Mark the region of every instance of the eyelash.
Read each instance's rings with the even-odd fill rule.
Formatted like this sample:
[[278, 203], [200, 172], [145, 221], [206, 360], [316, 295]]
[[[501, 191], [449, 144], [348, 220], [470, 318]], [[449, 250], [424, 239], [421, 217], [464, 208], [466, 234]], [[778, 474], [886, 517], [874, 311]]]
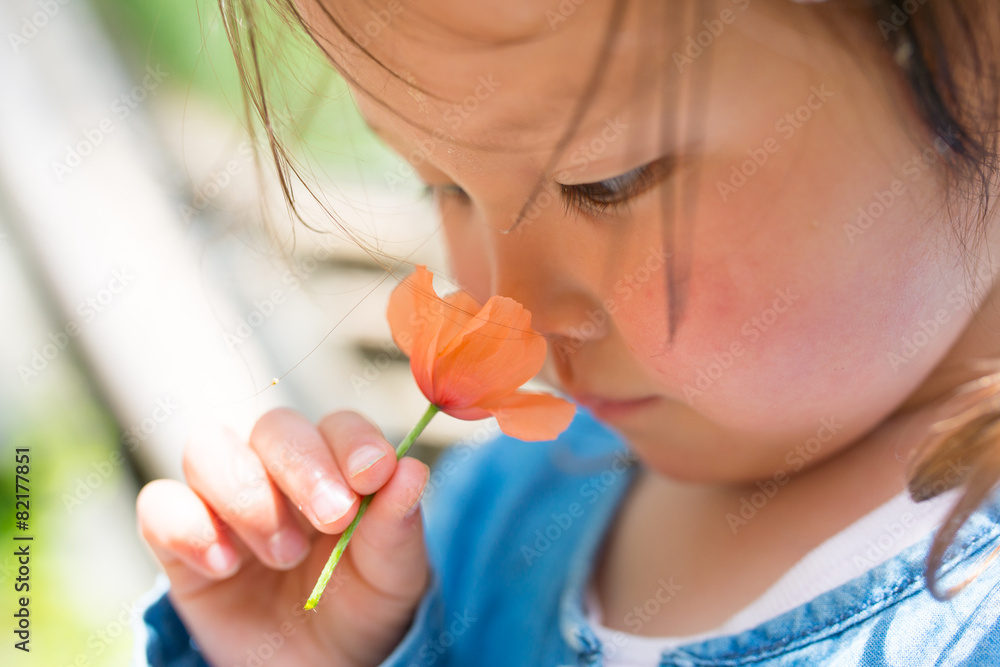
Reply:
[[423, 196], [430, 199], [434, 199], [435, 195], [447, 195], [468, 198], [467, 193], [459, 186], [452, 184], [424, 184], [423, 189]]
[[560, 184], [562, 197], [567, 213], [571, 207], [591, 216], [598, 217], [612, 213], [627, 212], [632, 201], [660, 182], [671, 171], [666, 159], [661, 159], [608, 179], [592, 183], [569, 185]]
[[[559, 184], [562, 199], [567, 213], [572, 208], [585, 214], [598, 217], [612, 213], [627, 212], [631, 202], [664, 179], [672, 169], [673, 164], [670, 160], [663, 158], [616, 176], [597, 182], [571, 185]], [[436, 194], [456, 196], [467, 198], [468, 196], [459, 186], [451, 184], [424, 185], [423, 195], [432, 199]]]

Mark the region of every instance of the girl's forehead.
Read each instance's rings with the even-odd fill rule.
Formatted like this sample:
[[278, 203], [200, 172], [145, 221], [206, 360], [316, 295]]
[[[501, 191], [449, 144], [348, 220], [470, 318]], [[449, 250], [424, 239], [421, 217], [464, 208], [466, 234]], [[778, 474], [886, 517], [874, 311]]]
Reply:
[[378, 33], [392, 25], [400, 29], [441, 41], [479, 45], [503, 45], [533, 39], [552, 32], [571, 17], [579, 19], [593, 13], [606, 12], [615, 0], [463, 0], [297, 0], [300, 7], [313, 14], [323, 13], [344, 19], [345, 27], [374, 39]]
[[390, 0], [386, 2], [299, 0], [300, 7], [317, 41], [337, 67], [346, 74], [362, 112], [376, 128], [411, 133], [400, 125], [416, 126], [447, 139], [492, 150], [551, 147], [565, 129], [599, 66], [604, 67], [600, 83], [588, 103], [579, 129], [600, 128], [607, 120], [629, 122], [622, 115], [642, 104], [642, 98], [660, 99], [680, 78], [663, 67], [664, 33], [642, 18], [650, 12], [650, 0], [626, 3], [607, 52], [601, 56], [615, 4], [614, 0], [557, 3], [520, 0], [509, 2], [461, 2], [457, 0]]

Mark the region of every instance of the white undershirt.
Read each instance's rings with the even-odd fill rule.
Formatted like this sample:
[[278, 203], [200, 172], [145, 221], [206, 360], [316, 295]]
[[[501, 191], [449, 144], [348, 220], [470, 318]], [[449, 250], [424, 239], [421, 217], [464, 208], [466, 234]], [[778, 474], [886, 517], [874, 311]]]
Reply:
[[584, 593], [588, 621], [604, 647], [604, 664], [608, 667], [656, 667], [665, 649], [713, 637], [735, 634], [782, 614], [860, 575], [894, 556], [922, 539], [940, 524], [954, 505], [960, 490], [954, 489], [921, 503], [914, 503], [905, 491], [856, 521], [809, 552], [759, 597], [715, 629], [694, 635], [659, 637], [648, 637], [610, 629], [602, 625], [602, 612], [592, 580]]

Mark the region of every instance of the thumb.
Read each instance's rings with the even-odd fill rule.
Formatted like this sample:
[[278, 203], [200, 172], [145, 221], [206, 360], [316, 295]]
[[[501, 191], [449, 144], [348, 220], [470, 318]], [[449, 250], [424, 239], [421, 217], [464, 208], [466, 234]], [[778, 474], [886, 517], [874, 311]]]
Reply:
[[348, 548], [356, 573], [385, 596], [415, 602], [421, 597], [429, 578], [429, 567], [424, 537], [423, 520], [420, 500], [430, 476], [428, 465], [414, 458], [403, 457], [398, 463], [392, 476], [386, 484], [376, 492], [364, 516], [359, 522]]

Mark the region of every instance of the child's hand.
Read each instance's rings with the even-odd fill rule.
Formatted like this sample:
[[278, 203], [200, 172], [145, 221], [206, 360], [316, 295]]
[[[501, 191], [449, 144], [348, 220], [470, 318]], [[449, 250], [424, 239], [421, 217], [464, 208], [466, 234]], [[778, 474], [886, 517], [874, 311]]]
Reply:
[[[376, 427], [355, 412], [329, 414], [316, 427], [294, 411], [280, 409], [269, 412], [258, 421], [247, 444], [224, 428], [198, 433], [187, 445], [183, 466], [189, 486], [170, 480], [155, 480], [144, 487], [136, 500], [140, 531], [171, 580], [170, 599], [206, 659], [213, 665], [246, 664], [253, 654], [272, 667], [322, 665], [378, 665], [404, 636], [430, 576], [419, 507], [407, 517], [430, 476], [426, 464], [406, 456], [397, 462], [395, 452]], [[364, 495], [378, 491], [334, 573], [317, 611], [301, 609], [341, 532], [350, 524]], [[331, 491], [325, 515], [316, 493], [324, 487]], [[351, 477], [381, 451], [384, 456]]]

